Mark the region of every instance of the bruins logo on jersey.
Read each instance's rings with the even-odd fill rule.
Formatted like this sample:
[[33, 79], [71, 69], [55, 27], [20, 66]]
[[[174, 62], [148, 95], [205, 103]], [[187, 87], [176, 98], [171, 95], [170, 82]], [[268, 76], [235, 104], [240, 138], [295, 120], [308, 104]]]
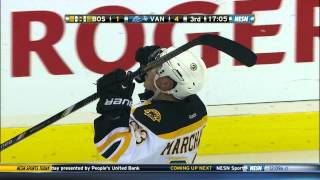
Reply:
[[155, 109], [148, 109], [144, 110], [144, 115], [145, 115], [154, 121], [159, 122], [161, 121], [161, 115], [159, 111]]

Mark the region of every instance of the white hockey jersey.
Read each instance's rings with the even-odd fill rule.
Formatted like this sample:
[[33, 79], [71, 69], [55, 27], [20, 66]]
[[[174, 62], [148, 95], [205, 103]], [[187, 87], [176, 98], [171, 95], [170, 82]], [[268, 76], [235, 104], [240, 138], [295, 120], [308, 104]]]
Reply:
[[197, 154], [203, 128], [205, 127], [207, 120], [207, 114], [205, 106], [197, 95], [191, 95], [182, 101], [176, 102], [159, 100], [145, 101], [133, 108], [129, 117], [127, 117], [127, 124], [109, 120], [102, 116], [95, 120], [95, 142], [98, 152], [104, 157], [116, 163], [153, 164], [186, 163], [193, 163]]

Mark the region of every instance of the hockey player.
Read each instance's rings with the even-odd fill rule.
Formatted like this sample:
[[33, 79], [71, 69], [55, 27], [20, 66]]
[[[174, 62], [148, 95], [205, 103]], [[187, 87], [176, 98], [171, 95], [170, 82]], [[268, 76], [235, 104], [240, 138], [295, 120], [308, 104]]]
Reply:
[[[94, 128], [95, 132], [94, 141], [98, 151], [102, 156], [116, 163], [162, 164], [175, 163], [193, 163], [196, 157], [203, 128], [205, 127], [207, 119], [207, 112], [204, 104], [196, 94], [202, 87], [205, 80], [206, 72], [206, 68], [203, 61], [195, 56], [190, 51], [186, 51], [181, 54], [171, 59], [158, 68], [150, 70], [142, 78], [146, 92], [138, 96], [143, 99], [140, 104], [131, 108], [132, 100], [132, 94], [134, 90], [135, 84], [131, 83], [124, 85], [125, 71], [118, 69], [100, 78], [97, 83], [97, 92], [100, 98], [97, 107], [97, 111], [100, 115], [94, 122]], [[137, 50], [136, 59], [142, 67], [148, 63], [150, 54], [157, 52], [157, 55], [161, 56], [171, 51], [174, 48], [162, 49], [157, 46], [147, 46]]]

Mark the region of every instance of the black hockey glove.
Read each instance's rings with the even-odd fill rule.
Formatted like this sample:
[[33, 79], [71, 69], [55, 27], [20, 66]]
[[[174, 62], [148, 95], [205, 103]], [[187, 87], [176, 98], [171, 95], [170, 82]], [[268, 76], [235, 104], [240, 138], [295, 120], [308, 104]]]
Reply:
[[132, 95], [134, 90], [135, 84], [132, 82], [125, 82], [126, 72], [121, 69], [116, 69], [110, 73], [106, 74], [97, 81], [97, 93], [100, 98], [96, 108], [97, 112], [105, 116], [109, 116], [113, 119], [118, 119], [120, 118], [129, 119], [132, 101]]
[[[140, 68], [142, 68], [150, 62], [154, 61], [158, 54], [161, 53], [161, 49], [160, 46], [159, 46], [153, 45], [155, 46], [147, 46], [138, 48], [135, 55], [135, 60], [140, 64]], [[145, 81], [145, 77], [144, 79], [145, 74], [141, 74], [141, 75], [134, 79], [139, 83], [141, 83]]]

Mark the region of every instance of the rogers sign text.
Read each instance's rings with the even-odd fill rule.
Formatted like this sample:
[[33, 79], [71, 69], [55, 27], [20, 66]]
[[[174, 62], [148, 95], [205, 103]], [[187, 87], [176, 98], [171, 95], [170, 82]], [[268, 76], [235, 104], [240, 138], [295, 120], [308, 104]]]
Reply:
[[[54, 44], [60, 41], [64, 33], [64, 27], [63, 17], [55, 12], [47, 11], [21, 11], [12, 13], [12, 77], [21, 77], [30, 76], [31, 63], [30, 52], [34, 52], [38, 54], [44, 66], [50, 74], [57, 75], [74, 74], [71, 70], [60, 56], [58, 51], [54, 48]], [[116, 68], [130, 69], [135, 63], [134, 58], [135, 52], [138, 47], [144, 46], [145, 41], [143, 24], [123, 24], [126, 31], [127, 40], [124, 52], [118, 60], [111, 62], [107, 62], [98, 57], [95, 50], [94, 37], [98, 24], [81, 24], [78, 29], [75, 41], [76, 47], [70, 47], [70, 49], [75, 49], [79, 57], [79, 61], [89, 70], [96, 73], [104, 74]], [[318, 0], [296, 0], [296, 21], [295, 26], [296, 30], [295, 55], [295, 63], [314, 62], [315, 60], [313, 56], [314, 52], [313, 41], [314, 37], [319, 37], [319, 26], [314, 26], [314, 8], [320, 6]], [[254, 46], [253, 41], [253, 37], [264, 36], [276, 36], [281, 28], [281, 24], [266, 25], [234, 24], [234, 40], [250, 48]], [[282, 0], [274, 0], [270, 1], [260, 0], [249, 0], [247, 1], [235, 1], [234, 6], [234, 14], [253, 14], [257, 11], [278, 10]], [[214, 14], [219, 7], [216, 3], [196, 1], [190, 1], [190, 2], [179, 4], [167, 10], [164, 14], [188, 14], [193, 13]], [[172, 45], [172, 31], [175, 24], [157, 24], [154, 34], [154, 43], [163, 47], [168, 47]], [[287, 52], [270, 52], [268, 53], [257, 53], [257, 64], [280, 64]], [[121, 6], [103, 6], [92, 10], [89, 14], [135, 14], [134, 10]], [[202, 47], [202, 56], [208, 68], [219, 64], [219, 59], [217, 50], [207, 47]], [[41, 22], [46, 28], [46, 34], [42, 39], [34, 41], [30, 40], [31, 28], [31, 22]], [[189, 40], [197, 37], [201, 33], [191, 33], [186, 35]], [[236, 60], [234, 66], [240, 65]], [[220, 34], [217, 32], [206, 32], [209, 33]]]

